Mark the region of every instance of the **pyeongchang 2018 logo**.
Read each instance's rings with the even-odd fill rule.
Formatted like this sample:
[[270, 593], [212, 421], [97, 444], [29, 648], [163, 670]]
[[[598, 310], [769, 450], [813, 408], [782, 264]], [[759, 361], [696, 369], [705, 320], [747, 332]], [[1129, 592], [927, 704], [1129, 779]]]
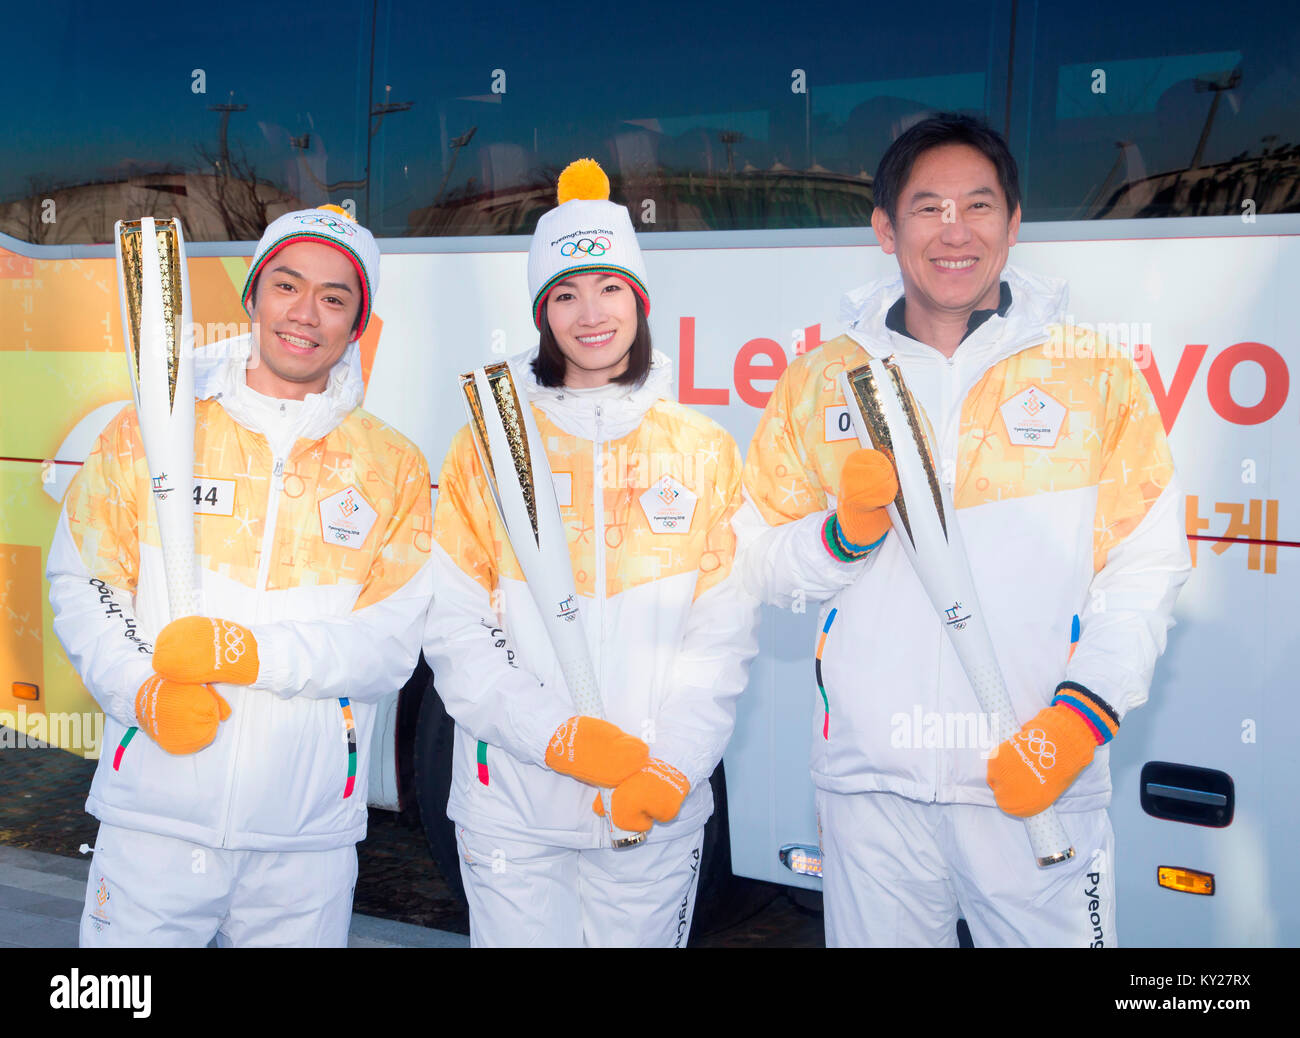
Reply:
[[608, 229], [588, 229], [578, 230], [554, 240], [550, 244], [552, 248], [559, 246], [560, 255], [567, 258], [577, 255], [585, 255], [599, 258], [612, 248], [614, 232]]
[[571, 595], [560, 602], [557, 617], [567, 622], [572, 622], [578, 617], [578, 607], [575, 596]]
[[169, 483], [167, 473], [163, 472], [157, 476], [151, 477], [152, 491], [158, 501], [165, 500], [174, 489]]

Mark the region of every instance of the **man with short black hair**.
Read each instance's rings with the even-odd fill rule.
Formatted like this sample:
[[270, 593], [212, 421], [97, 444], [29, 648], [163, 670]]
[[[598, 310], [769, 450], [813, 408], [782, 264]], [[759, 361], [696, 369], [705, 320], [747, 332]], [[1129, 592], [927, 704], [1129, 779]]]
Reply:
[[[740, 563], [753, 593], [782, 605], [800, 596], [826, 602], [816, 646], [819, 699], [811, 757], [822, 843], [827, 942], [833, 945], [955, 945], [957, 918], [966, 918], [976, 945], [1114, 945], [1115, 918], [1108, 748], [1126, 712], [1145, 702], [1178, 590], [1190, 571], [1180, 496], [1162, 423], [1144, 379], [1130, 359], [1103, 348], [1060, 350], [1067, 286], [1006, 265], [1021, 223], [1016, 165], [1001, 136], [970, 116], [940, 115], [914, 125], [893, 143], [879, 165], [872, 225], [885, 252], [898, 258], [899, 274], [848, 294], [842, 313], [848, 332], [793, 361], [778, 383], [754, 435], [745, 469], [747, 543]], [[942, 624], [890, 527], [885, 507], [898, 491], [890, 459], [859, 446], [833, 417], [845, 407], [836, 374], [891, 353], [933, 425], [939, 475], [951, 489], [975, 582], [1022, 731], [998, 750]], [[1020, 819], [1055, 804], [1077, 853], [1072, 862], [1037, 869]]]
[[128, 406], [109, 423], [69, 490], [47, 565], [55, 633], [106, 716], [104, 746], [86, 807], [100, 822], [80, 932], [82, 946], [205, 946], [212, 938], [236, 946], [343, 946], [347, 943], [359, 842], [366, 833], [368, 756], [377, 703], [404, 685], [415, 665], [432, 584], [430, 481], [426, 461], [413, 443], [359, 407], [364, 391], [357, 342], [368, 324], [379, 273], [379, 250], [371, 234], [335, 206], [288, 213], [271, 222], [258, 246], [243, 290], [253, 332], [196, 352], [195, 537], [197, 584], [204, 614], [167, 622], [166, 580], [136, 409]]

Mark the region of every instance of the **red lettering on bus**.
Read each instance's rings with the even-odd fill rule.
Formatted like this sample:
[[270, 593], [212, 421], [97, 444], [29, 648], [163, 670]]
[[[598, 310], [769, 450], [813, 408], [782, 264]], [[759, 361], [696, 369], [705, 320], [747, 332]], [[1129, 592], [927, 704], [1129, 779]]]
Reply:
[[729, 401], [729, 393], [727, 389], [697, 389], [694, 384], [695, 374], [695, 319], [691, 317], [681, 317], [679, 323], [679, 401], [684, 404], [705, 404], [726, 405]]
[[[734, 379], [738, 394], [745, 403], [757, 408], [764, 408], [773, 390], [757, 390], [754, 385], [754, 381], [769, 381], [775, 383], [787, 367], [787, 361], [784, 351], [776, 341], [766, 338], [755, 338], [745, 343], [737, 354], [734, 366]], [[753, 360], [759, 356], [765, 357], [770, 363], [757, 365]]]
[[1153, 351], [1146, 350], [1147, 364], [1140, 365], [1159, 410], [1166, 434], [1170, 432], [1208, 348], [1206, 344], [1188, 344], [1180, 357], [1168, 391], [1164, 385]]
[[[1212, 362], [1207, 379], [1207, 392], [1211, 406], [1224, 419], [1235, 424], [1244, 425], [1260, 424], [1274, 417], [1281, 409], [1287, 397], [1289, 388], [1289, 373], [1283, 357], [1273, 348], [1259, 342], [1241, 342], [1228, 347]], [[1240, 405], [1232, 398], [1230, 386], [1231, 374], [1239, 363], [1255, 362], [1264, 370], [1265, 390], [1259, 402], [1249, 407]]]

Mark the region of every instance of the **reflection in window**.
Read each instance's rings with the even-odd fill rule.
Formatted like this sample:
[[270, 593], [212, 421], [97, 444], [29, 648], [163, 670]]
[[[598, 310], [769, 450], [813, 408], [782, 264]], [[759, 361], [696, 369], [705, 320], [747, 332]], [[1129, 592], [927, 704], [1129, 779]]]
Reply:
[[1021, 157], [1027, 219], [1090, 219], [1253, 214], [1300, 211], [1300, 41], [1296, 21], [1234, 10], [1230, 15], [1205, 2], [1187, 4], [1173, 16], [1166, 4], [1139, 2], [1089, 11], [1089, 18], [1040, 4], [1030, 47], [1033, 63], [1028, 106], [1028, 147]]
[[[0, 134], [9, 147], [0, 168], [0, 231], [34, 243], [109, 241], [115, 219], [180, 215], [191, 240], [256, 239], [267, 222], [286, 209], [330, 201], [345, 206], [382, 237], [525, 234], [554, 202], [554, 181], [565, 163], [584, 154], [600, 160], [641, 231], [863, 226], [872, 211], [872, 173], [885, 149], [908, 125], [938, 109], [982, 114], [1006, 134], [1021, 166], [1025, 219], [1096, 219], [1300, 210], [1300, 25], [1265, 14], [1221, 13], [1206, 0], [1188, 0], [1175, 17], [1153, 0], [1064, 8], [1029, 0], [978, 5], [932, 0], [921, 26], [914, 11], [803, 0], [796, 10], [764, 0], [701, 7], [669, 0], [577, 22], [535, 5], [484, 6], [445, 17], [417, 0], [352, 0], [290, 10], [232, 0], [221, 8], [111, 9], [50, 0], [30, 47], [12, 49], [7, 70], [17, 83], [42, 85], [30, 103], [5, 109]], [[257, 28], [232, 47], [229, 27], [241, 12]]]

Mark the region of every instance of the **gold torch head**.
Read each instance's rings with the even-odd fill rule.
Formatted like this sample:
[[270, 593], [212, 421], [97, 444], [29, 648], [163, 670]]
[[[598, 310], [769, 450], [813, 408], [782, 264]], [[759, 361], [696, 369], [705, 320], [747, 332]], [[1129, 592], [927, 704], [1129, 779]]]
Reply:
[[[169, 390], [169, 404], [174, 405], [182, 342], [183, 302], [183, 249], [178, 220], [155, 218], [152, 222], [157, 262], [157, 276], [161, 290], [160, 328], [167, 367]], [[146, 268], [148, 250], [145, 246], [143, 220], [121, 221], [118, 226], [119, 250], [120, 254], [119, 275], [122, 279], [126, 311], [124, 324], [128, 340], [126, 346], [137, 385], [140, 372], [145, 279], [154, 273]]]
[[470, 428], [487, 475], [494, 485], [497, 477], [495, 467], [502, 459], [493, 459], [487, 428], [488, 417], [486, 407], [492, 408], [504, 431], [510, 454], [510, 463], [516, 475], [530, 521], [535, 542], [540, 542], [540, 538], [534, 478], [525, 417], [522, 408], [528, 405], [517, 391], [507, 362], [500, 362], [483, 368], [493, 398], [485, 403], [481, 397], [474, 373], [461, 375], [461, 384], [470, 417]]
[[884, 366], [893, 385], [897, 399], [903, 410], [910, 433], [922, 461], [930, 493], [945, 537], [947, 536], [946, 518], [934, 449], [934, 431], [922, 407], [915, 399], [908, 388], [895, 358], [891, 356], [884, 361]]
[[469, 426], [481, 460], [489, 480], [495, 480], [495, 472], [489, 446], [482, 404], [474, 373], [470, 372], [462, 375], [460, 381], [470, 419]]
[[119, 276], [122, 281], [124, 303], [126, 311], [124, 324], [127, 336], [126, 348], [135, 380], [138, 384], [140, 369], [140, 331], [142, 319], [143, 262], [140, 220], [119, 222], [117, 229], [120, 255]]
[[[939, 520], [946, 536], [946, 521], [932, 443], [932, 433], [927, 417], [908, 389], [896, 362], [892, 356], [883, 362], [885, 381], [880, 380], [869, 362], [845, 374], [853, 399], [846, 402], [860, 412], [874, 448], [887, 456], [896, 469], [899, 463], [893, 437], [907, 438], [915, 444]], [[903, 412], [906, 428], [891, 430], [883, 400], [887, 392]], [[893, 502], [908, 538], [915, 542], [900, 479], [900, 488]]]

